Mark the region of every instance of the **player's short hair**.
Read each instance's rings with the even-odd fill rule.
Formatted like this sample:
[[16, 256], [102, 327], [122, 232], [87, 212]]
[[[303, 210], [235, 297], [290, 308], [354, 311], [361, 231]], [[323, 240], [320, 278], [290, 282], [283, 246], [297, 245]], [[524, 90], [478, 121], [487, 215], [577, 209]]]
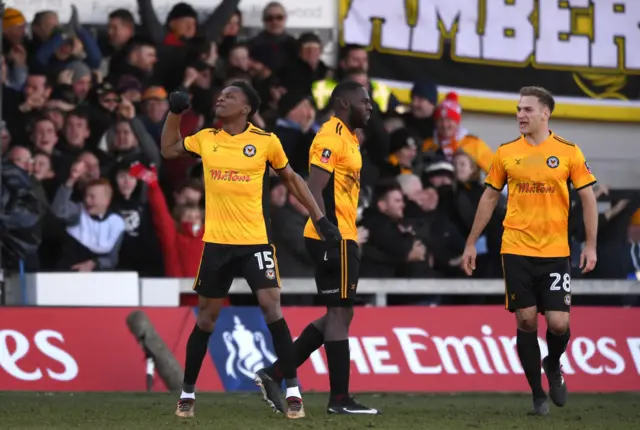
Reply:
[[258, 110], [260, 106], [261, 102], [260, 98], [258, 94], [254, 88], [249, 84], [243, 81], [233, 81], [229, 86], [235, 87], [240, 89], [244, 94], [247, 99], [250, 106], [251, 110], [248, 115], [249, 118], [253, 116]]
[[549, 91], [542, 87], [531, 86], [521, 88], [520, 92], [520, 96], [533, 96], [537, 98], [541, 104], [542, 104], [548, 108], [552, 114], [555, 107], [555, 101], [552, 95]]
[[348, 80], [340, 83], [336, 86], [332, 92], [330, 100], [330, 104], [335, 110], [338, 99], [344, 99], [348, 94], [360, 89], [363, 88], [361, 84], [357, 82]]

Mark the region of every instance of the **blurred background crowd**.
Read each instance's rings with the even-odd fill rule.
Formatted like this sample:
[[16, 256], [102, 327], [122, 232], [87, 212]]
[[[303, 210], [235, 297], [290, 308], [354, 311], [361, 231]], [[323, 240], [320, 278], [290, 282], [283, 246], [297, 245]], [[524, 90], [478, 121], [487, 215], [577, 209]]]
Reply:
[[[19, 9], [7, 8], [3, 21], [2, 96], [3, 213], [0, 225], [7, 239], [3, 241], [3, 264], [11, 270], [21, 259], [27, 271], [136, 271], [142, 276], [195, 277], [202, 249], [203, 199], [202, 167], [199, 159], [163, 160], [159, 154], [160, 135], [168, 108], [167, 93], [179, 89], [190, 93], [193, 107], [183, 115], [181, 131], [184, 137], [204, 128], [219, 127], [212, 109], [222, 87], [238, 79], [251, 83], [261, 96], [263, 105], [251, 120], [256, 126], [278, 134], [294, 170], [305, 177], [308, 173], [308, 149], [319, 127], [331, 114], [327, 105], [332, 89], [342, 80], [355, 80], [369, 89], [375, 106], [368, 127], [359, 133], [363, 162], [359, 219], [363, 277], [388, 278], [464, 277], [459, 262], [483, 188], [482, 181], [494, 153], [481, 137], [461, 126], [462, 111], [455, 92], [439, 96], [437, 84], [426, 75], [412, 86], [410, 105], [401, 105], [388, 87], [368, 76], [368, 53], [362, 46], [341, 46], [334, 69], [322, 61], [323, 43], [315, 33], [290, 34], [287, 29], [287, 10], [277, 2], [267, 4], [262, 13], [263, 31], [246, 38], [238, 0], [224, 0], [203, 19], [188, 3], [175, 4], [164, 22], [159, 21], [150, 0], [138, 0], [138, 10], [112, 10], [103, 27], [84, 27], [75, 11], [68, 22], [61, 22], [54, 10], [42, 10], [28, 23]], [[640, 270], [640, 197], [615, 201], [600, 218], [599, 263], [592, 277], [625, 279]], [[302, 232], [308, 213], [274, 176], [271, 181], [272, 222], [282, 277], [309, 277], [313, 269], [304, 249]], [[501, 278], [500, 243], [507, 193], [478, 244], [478, 278]], [[571, 246], [578, 251], [585, 239], [580, 208], [576, 201], [571, 212]], [[145, 172], [153, 167], [159, 180], [150, 182]], [[600, 185], [598, 196], [606, 196], [608, 189]]]

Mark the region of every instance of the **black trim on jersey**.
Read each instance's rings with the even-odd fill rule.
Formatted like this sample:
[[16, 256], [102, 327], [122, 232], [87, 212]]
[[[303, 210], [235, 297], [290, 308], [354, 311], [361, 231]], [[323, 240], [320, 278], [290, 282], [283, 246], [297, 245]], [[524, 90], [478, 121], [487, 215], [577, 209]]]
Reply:
[[259, 135], [268, 137], [272, 134], [261, 130], [253, 129], [252, 129], [248, 131], [251, 133], [253, 133]]
[[333, 172], [329, 171], [329, 170], [322, 167], [316, 164], [311, 164], [311, 168], [317, 168], [329, 174], [333, 174]]
[[278, 169], [277, 169], [272, 166], [270, 166], [274, 171], [279, 172], [285, 169], [289, 164], [289, 162], [287, 162], [282, 168]]
[[579, 188], [576, 188], [576, 191], [579, 191], [588, 187], [591, 186], [595, 185], [597, 182], [598, 181], [594, 181], [592, 182], [587, 184]]
[[502, 192], [502, 190], [503, 188], [504, 190], [504, 184], [502, 188], [502, 189], [501, 189], [497, 188], [491, 184], [487, 182], [484, 183], [485, 187], [493, 188], [492, 189], [499, 192]]
[[335, 133], [339, 135], [341, 135], [343, 129], [343, 125], [339, 123], [337, 123]]
[[553, 138], [561, 143], [562, 143], [569, 146], [576, 146], [575, 144], [568, 141], [563, 138], [560, 137], [556, 135], [554, 135]]
[[220, 129], [217, 129], [213, 128], [209, 131], [215, 135], [217, 135], [220, 131]]
[[271, 223], [270, 208], [270, 178], [269, 174], [270, 164], [266, 162], [265, 167], [265, 171], [263, 175], [262, 204], [262, 212], [265, 225], [265, 230], [267, 237], [268, 243], [272, 243]]
[[338, 226], [338, 222], [336, 209], [335, 198], [335, 173], [331, 173], [330, 178], [326, 186], [322, 192], [325, 208], [325, 214], [327, 218], [333, 225]]
[[200, 158], [202, 157], [198, 154], [187, 149], [185, 144], [185, 140], [183, 139], [181, 140], [182, 146], [183, 148], [186, 153], [192, 157], [196, 158]]
[[514, 143], [520, 140], [521, 137], [519, 137], [511, 141], [509, 141], [498, 146], [500, 146], [501, 147], [509, 144]]

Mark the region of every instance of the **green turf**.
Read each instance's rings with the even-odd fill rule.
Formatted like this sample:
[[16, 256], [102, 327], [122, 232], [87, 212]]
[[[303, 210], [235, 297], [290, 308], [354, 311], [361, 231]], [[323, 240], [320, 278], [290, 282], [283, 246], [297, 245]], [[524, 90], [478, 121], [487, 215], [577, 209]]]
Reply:
[[306, 419], [288, 422], [283, 416], [271, 413], [258, 395], [216, 394], [199, 394], [195, 419], [181, 419], [173, 416], [176, 400], [175, 395], [163, 394], [82, 393], [62, 394], [2, 392], [0, 396], [0, 429], [31, 429], [66, 430], [75, 428], [104, 430], [179, 429], [247, 429], [251, 430], [290, 429], [435, 429], [439, 430], [458, 429], [472, 429], [519, 430], [534, 429], [557, 430], [564, 429], [597, 430], [640, 429], [640, 395], [632, 394], [598, 395], [571, 395], [569, 404], [563, 409], [552, 407], [549, 417], [528, 417], [526, 413], [530, 405], [530, 396], [485, 394], [473, 395], [363, 395], [358, 397], [363, 403], [383, 409], [385, 415], [374, 417], [329, 416], [325, 412], [326, 395], [305, 394]]

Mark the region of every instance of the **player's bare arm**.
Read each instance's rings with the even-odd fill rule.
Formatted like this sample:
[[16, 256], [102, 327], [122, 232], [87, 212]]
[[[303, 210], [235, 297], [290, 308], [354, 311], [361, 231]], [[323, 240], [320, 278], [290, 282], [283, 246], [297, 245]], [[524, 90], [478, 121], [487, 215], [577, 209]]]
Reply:
[[476, 251], [475, 244], [488, 224], [492, 216], [501, 194], [501, 192], [489, 186], [487, 186], [480, 200], [471, 231], [467, 239], [462, 259], [463, 268], [469, 277], [475, 269]]
[[303, 205], [309, 212], [311, 219], [315, 222], [324, 216], [324, 211], [320, 209], [316, 198], [315, 200], [305, 181], [287, 164], [284, 168], [276, 171], [288, 189]]
[[586, 236], [586, 244], [581, 254], [580, 265], [583, 274], [592, 271], [595, 267], [597, 260], [596, 246], [597, 242], [598, 217], [597, 200], [592, 185], [577, 190], [583, 206], [583, 218], [585, 226]]
[[318, 205], [324, 214], [326, 210], [322, 194], [328, 183], [331, 177], [331, 174], [321, 168], [312, 165], [310, 171], [308, 186], [310, 191]]
[[[289, 164], [284, 168], [277, 171], [277, 172], [290, 192], [301, 202], [309, 212], [312, 221], [318, 232], [325, 240], [333, 242], [338, 242], [343, 239], [337, 227], [329, 222], [324, 213], [324, 204], [320, 194], [320, 203], [312, 193], [304, 180], [296, 173], [291, 168]], [[322, 211], [319, 206], [319, 203], [322, 205]]]
[[161, 136], [161, 155], [166, 159], [171, 159], [186, 155], [188, 154], [184, 147], [183, 140], [180, 132], [181, 114], [189, 108], [189, 100], [187, 94], [178, 92], [170, 93], [169, 103], [170, 101], [170, 109], [163, 128]]

